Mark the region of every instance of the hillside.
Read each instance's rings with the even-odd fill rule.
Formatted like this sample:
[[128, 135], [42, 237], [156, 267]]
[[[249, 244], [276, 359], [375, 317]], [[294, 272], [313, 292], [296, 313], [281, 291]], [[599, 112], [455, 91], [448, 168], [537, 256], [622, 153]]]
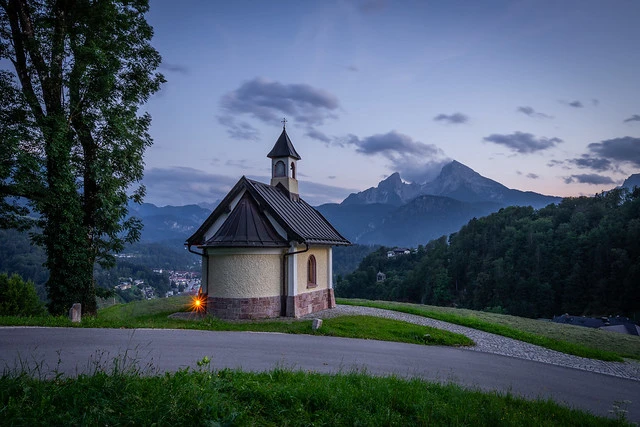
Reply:
[[[636, 320], [640, 318], [640, 192], [625, 193], [621, 190], [612, 190], [594, 197], [566, 198], [560, 203], [538, 210], [528, 207], [509, 207], [482, 218], [472, 219], [456, 233], [430, 242], [415, 253], [388, 258], [385, 247], [367, 256], [356, 271], [336, 283], [336, 295], [344, 297], [403, 301], [501, 312], [533, 318], [569, 313], [573, 315], [624, 315]], [[379, 282], [376, 275], [380, 271], [387, 276]]]

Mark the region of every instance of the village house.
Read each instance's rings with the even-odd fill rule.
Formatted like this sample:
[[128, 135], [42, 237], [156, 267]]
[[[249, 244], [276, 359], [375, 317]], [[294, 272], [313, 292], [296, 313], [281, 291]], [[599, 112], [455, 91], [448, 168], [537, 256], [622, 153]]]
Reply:
[[217, 317], [227, 319], [252, 319], [284, 316], [298, 317], [335, 306], [332, 278], [332, 246], [351, 244], [323, 216], [299, 196], [297, 174], [297, 162], [301, 159], [283, 126], [282, 133], [267, 156], [271, 161], [271, 183], [266, 184], [242, 177], [195, 233], [185, 243], [189, 250], [203, 257], [201, 290], [206, 299], [206, 311]]
[[410, 249], [404, 248], [394, 248], [394, 249], [387, 252], [387, 257], [390, 258], [400, 255], [407, 255], [411, 253]]

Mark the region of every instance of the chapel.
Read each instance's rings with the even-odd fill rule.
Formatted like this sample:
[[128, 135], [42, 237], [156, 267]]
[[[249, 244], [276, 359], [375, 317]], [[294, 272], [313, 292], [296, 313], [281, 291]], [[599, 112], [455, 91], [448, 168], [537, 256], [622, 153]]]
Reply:
[[205, 309], [208, 314], [224, 319], [255, 319], [285, 316], [296, 317], [335, 307], [332, 274], [332, 246], [351, 244], [321, 214], [300, 197], [297, 176], [297, 162], [301, 160], [287, 133], [285, 121], [282, 132], [267, 157], [271, 160], [271, 182], [267, 184], [242, 177], [192, 236], [184, 243], [190, 251], [202, 256], [202, 294], [206, 299]]

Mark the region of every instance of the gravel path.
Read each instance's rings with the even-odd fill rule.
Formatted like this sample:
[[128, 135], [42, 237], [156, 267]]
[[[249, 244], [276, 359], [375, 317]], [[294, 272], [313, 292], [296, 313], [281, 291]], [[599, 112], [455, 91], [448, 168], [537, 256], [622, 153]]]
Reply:
[[338, 305], [335, 309], [327, 310], [315, 313], [306, 317], [313, 318], [329, 318], [344, 315], [368, 315], [398, 320], [420, 325], [427, 326], [462, 334], [473, 340], [477, 345], [468, 348], [469, 350], [503, 355], [523, 359], [584, 370], [640, 381], [640, 362], [629, 360], [625, 362], [608, 362], [570, 355], [513, 339], [474, 329], [437, 320], [420, 316], [382, 309], [358, 306]]

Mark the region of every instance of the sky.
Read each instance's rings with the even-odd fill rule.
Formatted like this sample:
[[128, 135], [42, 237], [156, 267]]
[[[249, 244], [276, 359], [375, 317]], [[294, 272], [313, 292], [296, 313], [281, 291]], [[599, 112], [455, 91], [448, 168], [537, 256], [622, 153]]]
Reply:
[[591, 195], [620, 185], [629, 175], [640, 172], [640, 24], [640, 0], [545, 0], [393, 1], [377, 0], [241, 1], [151, 0], [147, 20], [156, 30], [152, 43], [164, 59], [160, 68], [168, 83], [141, 108], [152, 115], [151, 135], [155, 144], [145, 152], [146, 201], [160, 206], [216, 202], [243, 176], [269, 183], [271, 162], [266, 156], [281, 133], [284, 117], [288, 134], [302, 159], [297, 165], [301, 197], [313, 205], [341, 201], [351, 193], [370, 188], [395, 171], [407, 182], [426, 182], [435, 178], [443, 165], [455, 159], [484, 176], [516, 189], [558, 196]]

